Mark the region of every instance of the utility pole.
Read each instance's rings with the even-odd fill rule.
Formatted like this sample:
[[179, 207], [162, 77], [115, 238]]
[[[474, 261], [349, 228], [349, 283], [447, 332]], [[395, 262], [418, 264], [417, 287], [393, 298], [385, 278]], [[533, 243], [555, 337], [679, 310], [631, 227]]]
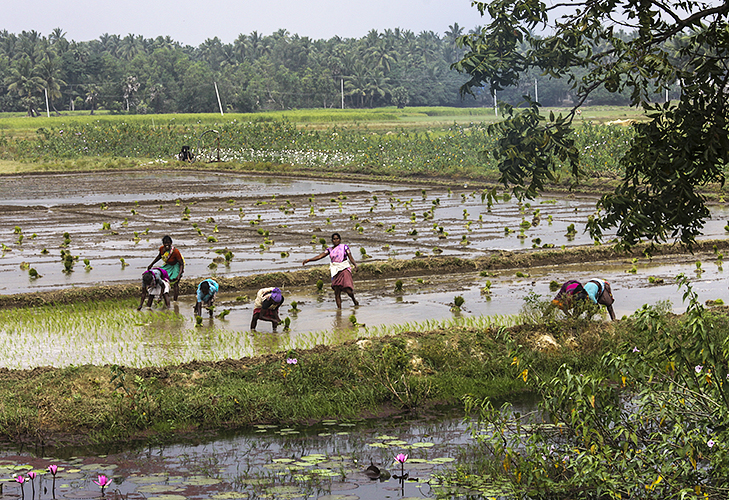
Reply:
[[218, 89], [217, 84], [218, 83], [214, 82], [214, 85], [216, 93], [218, 103], [221, 116], [224, 116]]
[[538, 91], [538, 86], [537, 79], [536, 76], [534, 80], [535, 94], [535, 101], [538, 102], [539, 102]]
[[47, 117], [50, 117], [49, 109], [49, 105], [48, 94], [47, 88], [44, 88], [45, 95], [45, 99], [47, 111]]
[[344, 109], [344, 92], [343, 81], [343, 77], [340, 81], [341, 93], [341, 109]]

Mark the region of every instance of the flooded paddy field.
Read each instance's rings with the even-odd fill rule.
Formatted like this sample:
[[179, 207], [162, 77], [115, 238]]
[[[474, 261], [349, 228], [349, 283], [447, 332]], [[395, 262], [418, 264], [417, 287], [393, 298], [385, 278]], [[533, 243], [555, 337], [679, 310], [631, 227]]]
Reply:
[[[452, 255], [472, 258], [501, 250], [519, 250], [552, 245], [556, 247], [592, 244], [583, 230], [587, 217], [594, 213], [596, 198], [581, 196], [544, 197], [520, 206], [513, 198], [489, 207], [480, 190], [438, 188], [391, 184], [248, 176], [228, 173], [158, 172], [115, 172], [107, 173], [7, 176], [0, 178], [0, 293], [6, 294], [138, 281], [142, 272], [155, 257], [163, 235], [170, 234], [186, 260], [186, 279], [212, 276], [235, 276], [300, 269], [303, 259], [318, 254], [333, 232], [339, 232], [358, 261], [366, 262], [391, 258], [408, 259], [418, 255]], [[716, 207], [704, 233], [707, 238], [724, 237], [728, 209]], [[78, 258], [71, 273], [66, 272], [59, 254], [65, 249]], [[27, 270], [34, 268], [41, 277], [32, 279]], [[576, 234], [567, 236], [569, 225], [576, 227]], [[232, 252], [232, 259], [226, 262], [224, 250]]]
[[[594, 212], [596, 198], [587, 196], [544, 197], [526, 204], [504, 199], [490, 206], [480, 190], [362, 182], [263, 177], [216, 172], [116, 172], [108, 173], [8, 176], [0, 178], [0, 242], [4, 248], [0, 260], [0, 294], [11, 294], [139, 282], [141, 274], [155, 257], [163, 235], [170, 234], [186, 259], [186, 280], [301, 270], [303, 259], [319, 254], [333, 232], [340, 232], [359, 263], [438, 255], [472, 258], [506, 250], [531, 251], [533, 247], [586, 245], [592, 243], [582, 230], [587, 217]], [[549, 282], [600, 277], [612, 282], [617, 316], [629, 315], [642, 306], [670, 299], [676, 311], [682, 311], [681, 296], [674, 282], [678, 273], [690, 275], [701, 300], [728, 299], [723, 270], [715, 255], [676, 255], [646, 259], [579, 263], [486, 273], [464, 272], [369, 279], [354, 279], [360, 307], [356, 307], [345, 297], [342, 311], [337, 309], [327, 283], [320, 292], [314, 285], [286, 287], [282, 318], [290, 318], [290, 330], [271, 333], [270, 323], [259, 322], [258, 333], [249, 332], [254, 290], [221, 290], [216, 309], [231, 311], [224, 319], [205, 315], [202, 326], [195, 327], [193, 295], [182, 295], [169, 312], [154, 310], [134, 311], [139, 299], [122, 301], [107, 310], [92, 310], [70, 306], [54, 317], [30, 313], [11, 315], [0, 334], [6, 355], [0, 356], [0, 367], [25, 368], [42, 365], [96, 364], [113, 363], [137, 366], [245, 356], [387, 333], [392, 326], [420, 322], [478, 321], [482, 316], [507, 325], [520, 310], [528, 293], [550, 298]], [[716, 206], [704, 232], [707, 238], [723, 238], [728, 210]], [[60, 256], [63, 249], [78, 257], [72, 272], [65, 272]], [[466, 300], [459, 311], [452, 308], [456, 295]], [[9, 347], [18, 342], [28, 347], [19, 353]], [[34, 268], [41, 277], [31, 278], [28, 269]], [[232, 252], [232, 260], [221, 257], [225, 251]], [[577, 234], [566, 234], [573, 223]], [[492, 293], [482, 293], [489, 281]], [[700, 273], [695, 262], [703, 259]]]

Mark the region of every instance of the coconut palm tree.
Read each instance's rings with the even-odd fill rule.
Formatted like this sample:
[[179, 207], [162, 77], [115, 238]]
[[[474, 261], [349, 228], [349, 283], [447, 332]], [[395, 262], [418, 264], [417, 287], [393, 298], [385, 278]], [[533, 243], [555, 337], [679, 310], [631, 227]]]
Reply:
[[65, 86], [66, 82], [60, 78], [61, 72], [61, 68], [59, 64], [58, 58], [44, 58], [35, 69], [39, 77], [43, 80], [45, 88], [47, 90], [50, 103], [53, 108], [55, 113], [59, 115], [59, 113], [55, 106], [55, 100], [61, 98], [61, 86]]
[[10, 73], [5, 82], [10, 93], [16, 93], [21, 99], [27, 107], [27, 112], [28, 116], [37, 116], [34, 106], [34, 95], [42, 91], [44, 87], [44, 82], [42, 78], [37, 75], [29, 57], [25, 56], [15, 61], [14, 61], [10, 68]]

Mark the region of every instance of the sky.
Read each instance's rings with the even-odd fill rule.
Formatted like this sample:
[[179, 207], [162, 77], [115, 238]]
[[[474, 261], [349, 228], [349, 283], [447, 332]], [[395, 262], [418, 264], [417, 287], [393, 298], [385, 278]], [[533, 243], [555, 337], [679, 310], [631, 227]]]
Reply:
[[362, 38], [370, 31], [400, 28], [417, 34], [423, 31], [432, 31], [442, 36], [455, 22], [467, 32], [476, 26], [488, 24], [468, 0], [174, 0], [0, 0], [0, 29], [17, 34], [21, 32], [34, 30], [47, 37], [54, 28], [62, 28], [68, 40], [83, 41], [93, 40], [106, 33], [124, 36], [131, 34], [152, 38], [162, 35], [186, 45], [198, 46], [208, 38], [218, 37], [223, 43], [231, 43], [241, 34], [248, 35], [255, 30], [262, 35], [269, 35], [280, 29], [313, 39], [328, 39], [334, 36], [345, 38]]

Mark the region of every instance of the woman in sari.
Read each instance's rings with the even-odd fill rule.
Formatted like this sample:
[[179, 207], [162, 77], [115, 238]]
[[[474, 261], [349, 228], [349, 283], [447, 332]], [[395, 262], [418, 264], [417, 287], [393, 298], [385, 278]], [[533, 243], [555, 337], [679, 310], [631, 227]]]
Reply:
[[168, 274], [170, 283], [173, 287], [173, 300], [177, 302], [179, 294], [179, 283], [184, 273], [185, 262], [179, 250], [172, 245], [172, 239], [169, 235], [165, 235], [162, 239], [162, 246], [160, 246], [158, 255], [147, 268], [151, 270], [155, 263], [161, 260], [165, 263], [161, 268], [165, 270]]
[[349, 246], [341, 243], [341, 237], [338, 233], [334, 233], [331, 238], [332, 242], [332, 247], [327, 248], [324, 252], [314, 257], [304, 260], [302, 265], [306, 265], [309, 262], [320, 260], [328, 255], [330, 259], [331, 286], [335, 294], [335, 300], [337, 307], [341, 309], [342, 302], [341, 295], [343, 290], [352, 300], [354, 305], [358, 307], [359, 303], [354, 296], [352, 272], [357, 270], [357, 265], [352, 255]]

